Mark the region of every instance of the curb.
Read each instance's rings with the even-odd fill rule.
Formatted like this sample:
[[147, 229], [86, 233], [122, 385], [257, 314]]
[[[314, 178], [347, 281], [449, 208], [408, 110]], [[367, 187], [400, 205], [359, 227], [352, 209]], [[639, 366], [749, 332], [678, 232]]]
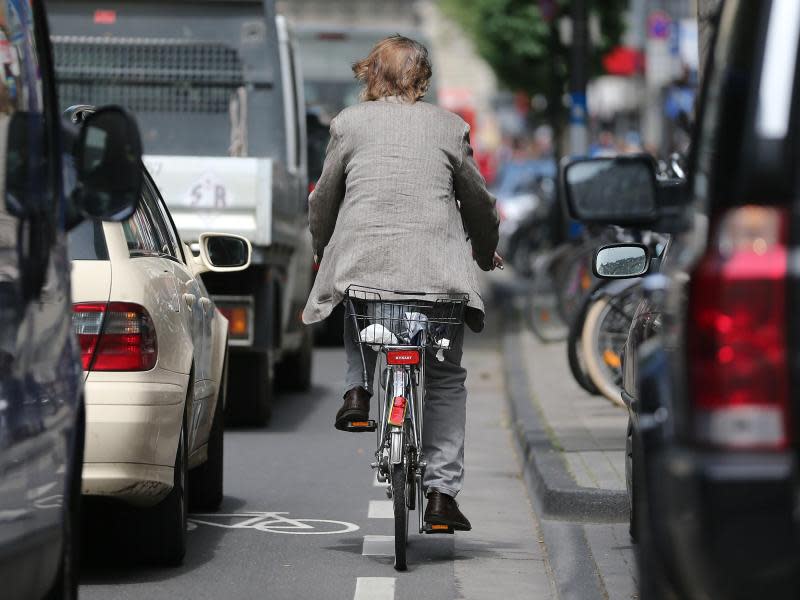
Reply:
[[568, 471], [561, 452], [553, 444], [544, 426], [543, 419], [531, 401], [532, 394], [527, 382], [527, 373], [523, 364], [519, 334], [510, 330], [509, 323], [504, 323], [502, 345], [508, 402], [512, 419], [512, 429], [520, 451], [529, 486], [546, 518], [584, 522], [624, 522], [628, 520], [629, 512], [627, 493], [619, 490], [588, 488], [578, 485]]

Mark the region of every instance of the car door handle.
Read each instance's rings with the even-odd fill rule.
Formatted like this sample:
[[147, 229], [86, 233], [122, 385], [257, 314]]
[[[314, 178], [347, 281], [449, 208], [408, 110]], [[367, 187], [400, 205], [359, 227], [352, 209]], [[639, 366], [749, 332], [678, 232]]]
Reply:
[[196, 298], [197, 297], [193, 294], [189, 293], [184, 293], [183, 296], [184, 301], [187, 307], [190, 311], [193, 310], [194, 305]]

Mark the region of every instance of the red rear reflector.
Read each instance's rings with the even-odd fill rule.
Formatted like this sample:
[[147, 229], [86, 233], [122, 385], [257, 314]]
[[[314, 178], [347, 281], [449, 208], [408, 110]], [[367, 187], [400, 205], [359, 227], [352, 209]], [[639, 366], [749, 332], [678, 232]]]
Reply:
[[389, 424], [396, 426], [402, 426], [404, 421], [406, 404], [406, 399], [401, 396], [394, 397], [394, 399], [389, 418], [388, 420]]
[[95, 24], [110, 25], [115, 23], [117, 18], [117, 12], [114, 10], [105, 10], [99, 9], [94, 12], [94, 20], [93, 18]]
[[387, 352], [387, 363], [393, 365], [400, 365], [419, 364], [419, 352], [416, 350], [396, 350]]
[[97, 371], [139, 371], [150, 370], [155, 366], [157, 358], [157, 343], [154, 325], [146, 309], [138, 304], [118, 302], [110, 303], [78, 303], [73, 306], [73, 327], [80, 344], [83, 369]]
[[745, 449], [780, 449], [786, 447], [790, 438], [789, 393], [786, 333], [787, 213], [784, 209], [760, 206], [747, 206], [726, 211], [713, 227], [708, 251], [694, 271], [689, 294], [688, 367], [695, 409], [695, 428], [699, 442], [716, 446]]

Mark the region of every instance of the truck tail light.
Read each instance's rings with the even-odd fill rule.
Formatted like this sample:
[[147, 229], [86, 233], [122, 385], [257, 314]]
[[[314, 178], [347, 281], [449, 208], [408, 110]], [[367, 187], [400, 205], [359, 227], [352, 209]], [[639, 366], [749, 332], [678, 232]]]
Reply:
[[232, 303], [223, 303], [219, 300], [215, 300], [219, 310], [226, 318], [229, 324], [228, 326], [230, 339], [235, 340], [248, 340], [250, 336], [250, 331], [251, 309], [250, 305], [239, 305]]
[[787, 258], [788, 212], [780, 207], [745, 206], [726, 211], [712, 222], [709, 248], [693, 274], [689, 291], [688, 348], [688, 368], [695, 418], [695, 431], [699, 443], [735, 449], [781, 449], [786, 447], [791, 437], [787, 356]]
[[83, 369], [95, 371], [139, 371], [150, 370], [155, 366], [157, 358], [157, 342], [155, 328], [149, 314], [144, 307], [133, 303], [116, 302], [102, 303], [78, 303], [73, 306], [73, 328], [80, 344]]

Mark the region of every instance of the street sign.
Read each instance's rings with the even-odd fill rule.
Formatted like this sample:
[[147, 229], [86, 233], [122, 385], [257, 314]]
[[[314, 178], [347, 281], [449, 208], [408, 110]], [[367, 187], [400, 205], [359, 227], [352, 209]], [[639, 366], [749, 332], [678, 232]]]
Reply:
[[650, 39], [663, 40], [669, 39], [671, 26], [671, 18], [665, 11], [653, 11], [648, 18], [648, 36]]

